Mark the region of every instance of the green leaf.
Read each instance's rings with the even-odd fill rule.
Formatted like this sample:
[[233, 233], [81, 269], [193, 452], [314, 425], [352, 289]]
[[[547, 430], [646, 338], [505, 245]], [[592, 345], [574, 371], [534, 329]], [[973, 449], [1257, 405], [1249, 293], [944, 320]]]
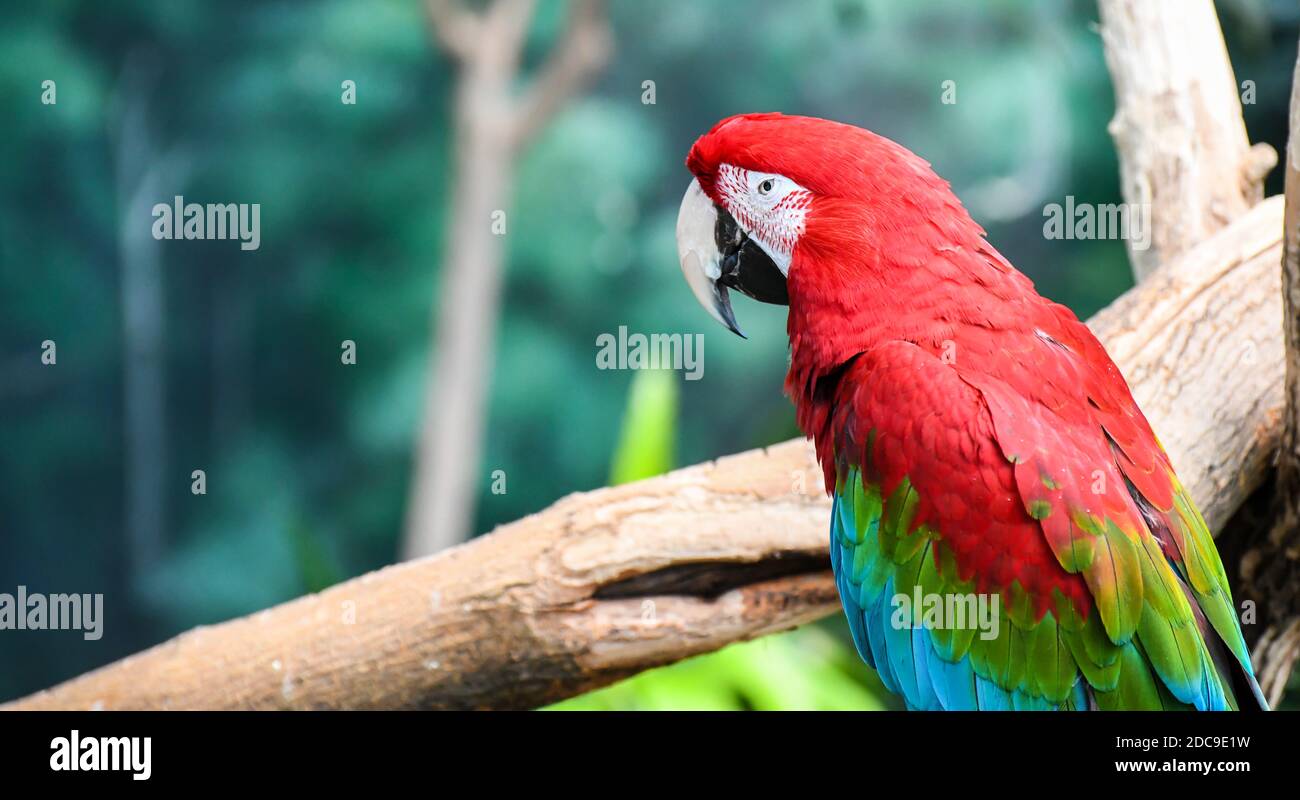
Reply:
[[668, 471], [673, 467], [678, 400], [678, 391], [675, 374], [666, 370], [640, 370], [635, 373], [630, 388], [619, 441], [611, 469], [610, 484], [616, 485], [654, 476]]

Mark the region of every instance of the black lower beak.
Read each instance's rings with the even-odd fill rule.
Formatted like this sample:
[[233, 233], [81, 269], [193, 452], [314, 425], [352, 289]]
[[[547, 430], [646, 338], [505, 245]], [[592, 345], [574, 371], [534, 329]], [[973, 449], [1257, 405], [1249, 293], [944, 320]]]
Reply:
[[745, 339], [735, 320], [727, 291], [730, 287], [758, 301], [771, 304], [789, 305], [786, 277], [767, 254], [748, 235], [725, 209], [715, 205], [717, 216], [714, 235], [718, 249], [721, 254], [720, 275], [715, 284], [718, 310], [732, 331]]
[[729, 330], [744, 339], [748, 338], [739, 327], [732, 308], [727, 288], [720, 279], [713, 287], [714, 301], [714, 306]]

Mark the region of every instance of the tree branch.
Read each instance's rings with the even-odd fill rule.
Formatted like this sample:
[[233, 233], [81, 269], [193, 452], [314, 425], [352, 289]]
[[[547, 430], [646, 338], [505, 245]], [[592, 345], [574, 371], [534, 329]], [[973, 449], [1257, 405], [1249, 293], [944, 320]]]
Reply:
[[[1210, 0], [1099, 0], [1106, 57], [1116, 92], [1117, 112], [1110, 126], [1119, 150], [1125, 200], [1151, 208], [1152, 247], [1145, 252], [1129, 248], [1137, 279], [1153, 275], [1169, 279], [1174, 257], [1242, 214], [1262, 195], [1262, 179], [1277, 160], [1268, 145], [1248, 145], [1236, 83]], [[1282, 339], [1275, 328], [1262, 328], [1263, 338], [1228, 329], [1171, 332], [1179, 342], [1159, 369], [1180, 370], [1186, 357], [1198, 358], [1208, 351], [1240, 354], [1239, 364], [1217, 359], [1228, 378], [1220, 391], [1233, 391], [1233, 379], [1252, 384], [1251, 394], [1269, 400], [1257, 411], [1267, 435], [1253, 439], [1249, 453], [1230, 449], [1234, 438], [1211, 426], [1204, 441], [1164, 441], [1183, 479], [1226, 490], [1236, 464], [1245, 468], [1240, 477], [1254, 487], [1261, 484], [1271, 460], [1277, 458], [1277, 476], [1233, 523], [1234, 536], [1225, 553], [1229, 574], [1239, 578], [1236, 600], [1255, 606], [1262, 631], [1255, 639], [1254, 661], [1263, 691], [1276, 704], [1300, 652], [1300, 450], [1296, 437], [1300, 366], [1296, 324], [1300, 287], [1296, 248], [1289, 244], [1278, 288], [1284, 304]], [[1288, 185], [1284, 227], [1289, 243], [1297, 237], [1297, 184], [1295, 155], [1288, 158]], [[1216, 477], [1188, 472], [1186, 465], [1208, 464], [1205, 455], [1224, 446], [1225, 464]], [[1218, 397], [1173, 388], [1173, 394], [1207, 401], [1203, 407], [1183, 403], [1190, 415], [1216, 415]], [[1298, 113], [1293, 87], [1290, 152], [1294, 153]], [[1255, 369], [1261, 354], [1267, 364], [1285, 360], [1284, 371]], [[1136, 384], [1134, 394], [1149, 416], [1152, 399]], [[1229, 522], [1212, 508], [1207, 517], [1213, 529]], [[1203, 420], [1173, 426], [1175, 432], [1197, 429]], [[1272, 451], [1279, 429], [1283, 429], [1280, 452]], [[1189, 460], [1182, 453], [1202, 451]]]
[[574, 0], [565, 32], [552, 50], [529, 89], [520, 97], [516, 110], [512, 137], [517, 147], [527, 143], [549, 120], [563, 103], [603, 66], [609, 55], [612, 39], [603, 0]]
[[1124, 375], [1138, 403], [1165, 447], [1181, 481], [1190, 490], [1212, 531], [1219, 531], [1248, 494], [1264, 482], [1278, 445], [1283, 407], [1283, 349], [1278, 337], [1282, 314], [1277, 264], [1281, 256], [1282, 198], [1266, 200], [1183, 256], [1161, 268], [1088, 322]]
[[[570, 496], [536, 515], [429, 558], [400, 564], [242, 619], [191, 631], [160, 646], [6, 706], [17, 709], [84, 708], [530, 708], [613, 682], [636, 672], [813, 620], [839, 608], [826, 554], [828, 505], [809, 444], [798, 440], [686, 468], [652, 480]], [[1217, 436], [1222, 450], [1169, 449], [1194, 498], [1210, 520], [1223, 520], [1262, 478], [1280, 426], [1282, 367], [1280, 349], [1261, 346], [1277, 339], [1281, 309], [1278, 276], [1282, 203], [1277, 198], [1261, 204], [1090, 321], [1139, 395], [1151, 398], [1147, 414], [1166, 441], [1184, 443]], [[1211, 345], [1205, 354], [1194, 351], [1197, 330], [1240, 330], [1242, 336], [1261, 342], [1252, 371], [1273, 378], [1238, 384], [1223, 362], [1233, 351]], [[1212, 415], [1193, 413], [1208, 397], [1215, 401]]]
[[482, 36], [483, 23], [479, 15], [465, 8], [459, 0], [425, 0], [426, 13], [435, 40], [451, 55], [461, 61], [469, 60]]
[[[455, 114], [455, 177], [438, 303], [437, 332], [430, 352], [429, 383], [425, 398], [402, 549], [405, 558], [426, 555], [466, 540], [473, 532], [475, 494], [481, 466], [486, 404], [505, 256], [503, 237], [493, 230], [492, 220], [506, 209], [517, 149], [574, 89], [580, 77], [592, 68], [593, 43], [609, 38], [602, 2], [579, 0], [566, 33], [553, 47], [547, 65], [522, 101], [513, 92], [534, 10], [534, 0], [493, 0], [476, 19], [476, 39], [465, 47], [457, 82]], [[433, 4], [429, 12], [447, 23], [434, 25], [444, 38], [459, 27], [456, 8], [447, 1]], [[458, 48], [466, 37], [452, 36]], [[594, 48], [603, 52], [608, 43]]]
[[1116, 96], [1116, 112], [1109, 128], [1119, 151], [1124, 199], [1151, 209], [1152, 238], [1149, 250], [1129, 249], [1135, 275], [1140, 280], [1245, 212], [1263, 197], [1262, 180], [1278, 159], [1269, 145], [1250, 146], [1243, 121], [1237, 85], [1211, 0], [1099, 0], [1103, 45]]

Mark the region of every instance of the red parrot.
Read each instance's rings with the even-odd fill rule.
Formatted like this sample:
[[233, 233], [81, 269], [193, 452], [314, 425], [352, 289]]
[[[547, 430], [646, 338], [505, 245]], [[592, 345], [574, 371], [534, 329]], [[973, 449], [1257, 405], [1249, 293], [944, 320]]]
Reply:
[[681, 266], [693, 293], [711, 315], [742, 337], [729, 301], [728, 288], [761, 301], [788, 305], [790, 364], [785, 383], [801, 430], [814, 441], [833, 503], [829, 549], [840, 595], [858, 651], [911, 709], [1265, 709], [1214, 540], [1117, 368], [1093, 334], [1069, 309], [1047, 299], [985, 240], [984, 232], [927, 162], [893, 141], [856, 127], [821, 119], [775, 114], [747, 114], [726, 118], [695, 142], [685, 163], [694, 176], [680, 209], [676, 232]]

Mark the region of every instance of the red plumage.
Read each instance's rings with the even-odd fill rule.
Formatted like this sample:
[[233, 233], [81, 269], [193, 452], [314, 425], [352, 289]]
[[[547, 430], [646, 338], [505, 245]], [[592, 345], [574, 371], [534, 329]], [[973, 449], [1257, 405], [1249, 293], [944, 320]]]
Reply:
[[[1019, 582], [1033, 597], [1039, 616], [1051, 607], [1057, 590], [1086, 615], [1093, 597], [1114, 590], [1061, 567], [1062, 553], [1079, 533], [1072, 514], [1111, 519], [1124, 531], [1145, 531], [1141, 510], [1127, 483], [1160, 515], [1170, 512], [1175, 488], [1169, 463], [1119, 372], [1091, 332], [1066, 308], [1046, 299], [984, 239], [984, 232], [926, 162], [895, 143], [859, 128], [823, 120], [764, 114], [725, 119], [697, 141], [686, 162], [706, 193], [722, 204], [714, 179], [721, 164], [785, 175], [814, 194], [790, 264], [788, 278], [791, 362], [786, 382], [801, 428], [816, 441], [830, 491], [835, 487], [838, 460], [876, 472], [887, 494], [906, 474], [921, 496], [916, 524], [933, 523], [950, 545], [963, 579], [974, 578], [984, 589]], [[864, 458], [866, 431], [875, 431], [874, 458]], [[1107, 620], [1107, 629], [1128, 627], [1132, 620]]]

